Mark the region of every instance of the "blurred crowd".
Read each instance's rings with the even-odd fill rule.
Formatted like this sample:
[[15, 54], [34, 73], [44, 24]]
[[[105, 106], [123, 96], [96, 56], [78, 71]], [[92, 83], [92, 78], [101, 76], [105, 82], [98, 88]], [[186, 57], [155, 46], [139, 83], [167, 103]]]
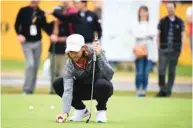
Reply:
[[[45, 31], [50, 38], [49, 54], [51, 75], [50, 94], [55, 94], [54, 90], [52, 86], [53, 81], [63, 74], [61, 74], [68, 57], [65, 53], [66, 47], [66, 38], [72, 34], [76, 33], [83, 36], [87, 45], [91, 45], [94, 40], [95, 35], [97, 35], [99, 39], [103, 36], [101, 24], [102, 22], [102, 2], [97, 2], [95, 11], [90, 11], [87, 7], [87, 0], [63, 1], [57, 6], [53, 10], [47, 11], [42, 10], [39, 6], [40, 1], [36, 0], [32, 0], [29, 5], [20, 9], [15, 22], [15, 30], [18, 36], [18, 40], [21, 44], [26, 61], [25, 78], [23, 89], [23, 94], [33, 94], [36, 83], [37, 73], [39, 67], [41, 52], [41, 41], [42, 37], [41, 30]], [[155, 58], [152, 55], [151, 51], [156, 49], [158, 46], [158, 74], [160, 91], [157, 94], [157, 96], [166, 97], [171, 95], [175, 79], [175, 73], [178, 60], [180, 55], [184, 40], [184, 34], [185, 26], [183, 20], [175, 14], [176, 6], [175, 2], [170, 1], [166, 3], [168, 15], [161, 19], [157, 27], [158, 33], [154, 33], [149, 30], [149, 8], [145, 5], [140, 7], [138, 11], [138, 22], [135, 30], [132, 30], [132, 34], [135, 38], [135, 48], [132, 50], [136, 57], [135, 64], [135, 69], [136, 75], [135, 79], [136, 91], [136, 95], [140, 97], [144, 97], [147, 91], [149, 74], [153, 66], [157, 63]], [[192, 6], [187, 9], [187, 17], [189, 33], [190, 43], [192, 49]], [[52, 15], [57, 19], [48, 23], [46, 19], [47, 15]], [[154, 38], [158, 39], [156, 45], [152, 43]], [[168, 73], [168, 80], [166, 83], [166, 73]], [[115, 61], [113, 65], [118, 64]]]

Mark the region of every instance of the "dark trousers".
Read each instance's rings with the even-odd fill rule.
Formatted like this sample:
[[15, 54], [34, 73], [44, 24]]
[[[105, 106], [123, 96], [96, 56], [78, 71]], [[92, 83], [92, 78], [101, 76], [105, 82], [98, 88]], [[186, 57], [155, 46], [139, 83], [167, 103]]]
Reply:
[[[161, 51], [160, 49], [159, 54], [159, 82], [160, 90], [167, 93], [171, 94], [172, 89], [175, 79], [176, 71], [176, 67], [177, 65], [180, 52], [175, 51], [171, 52], [169, 52]], [[168, 69], [168, 80], [166, 85], [165, 81], [165, 78], [167, 67]]]
[[[113, 87], [112, 83], [104, 79], [99, 78], [101, 79], [96, 79], [94, 83], [93, 95], [93, 99], [95, 99], [98, 103], [96, 107], [98, 111], [101, 110], [107, 110], [106, 106], [108, 99], [112, 96], [113, 92]], [[85, 108], [85, 106], [82, 101], [83, 100], [90, 100], [91, 96], [91, 92], [92, 84], [90, 80], [89, 84], [87, 81], [78, 81], [74, 80], [73, 91], [73, 95], [72, 106], [76, 109], [81, 110]], [[57, 95], [59, 95], [61, 98], [64, 92], [63, 85], [63, 78], [61, 77], [59, 78], [58, 78], [54, 81], [53, 86]]]
[[144, 57], [144, 58], [137, 59], [135, 62], [136, 70], [135, 85], [136, 83], [136, 90], [140, 90], [141, 87], [141, 85], [143, 90], [147, 90], [148, 80], [150, 70], [153, 64], [154, 63], [146, 58], [148, 57]]

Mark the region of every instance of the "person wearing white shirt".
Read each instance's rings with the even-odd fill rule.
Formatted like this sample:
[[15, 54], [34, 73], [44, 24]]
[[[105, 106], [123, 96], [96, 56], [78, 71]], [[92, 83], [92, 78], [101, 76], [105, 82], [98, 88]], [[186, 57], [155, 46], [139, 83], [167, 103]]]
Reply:
[[135, 54], [135, 48], [139, 46], [144, 45], [147, 53], [146, 55], [139, 57], [135, 55], [136, 76], [135, 80], [136, 90], [136, 95], [139, 97], [144, 97], [146, 94], [148, 83], [148, 78], [150, 70], [153, 64], [153, 63], [156, 59], [155, 55], [157, 54], [157, 50], [156, 52], [157, 47], [154, 43], [155, 32], [151, 29], [149, 21], [149, 16], [148, 7], [146, 6], [141, 6], [138, 11], [138, 19], [137, 28], [133, 29], [132, 33], [135, 39], [135, 47], [133, 51], [134, 51]]

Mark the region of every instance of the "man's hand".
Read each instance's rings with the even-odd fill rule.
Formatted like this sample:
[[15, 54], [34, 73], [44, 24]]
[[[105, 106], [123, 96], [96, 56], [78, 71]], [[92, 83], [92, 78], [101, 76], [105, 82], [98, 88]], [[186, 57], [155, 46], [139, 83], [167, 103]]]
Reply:
[[20, 43], [23, 44], [25, 41], [26, 40], [24, 36], [20, 34], [20, 36], [19, 34], [17, 38]]
[[53, 34], [52, 34], [50, 38], [53, 43], [59, 42], [58, 41], [58, 36], [57, 36]]
[[92, 47], [95, 52], [96, 52], [96, 56], [100, 55], [101, 51], [102, 51], [101, 47], [99, 43], [99, 41], [95, 41], [92, 43]]
[[66, 121], [68, 116], [69, 115], [65, 113], [63, 114], [58, 114], [56, 117], [56, 123], [62, 123]]

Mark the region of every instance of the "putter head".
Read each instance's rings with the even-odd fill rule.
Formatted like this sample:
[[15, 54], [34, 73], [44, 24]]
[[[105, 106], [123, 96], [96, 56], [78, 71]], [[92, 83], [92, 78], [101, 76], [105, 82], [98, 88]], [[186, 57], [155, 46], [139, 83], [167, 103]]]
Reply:
[[89, 123], [90, 121], [91, 120], [87, 119], [86, 123]]

